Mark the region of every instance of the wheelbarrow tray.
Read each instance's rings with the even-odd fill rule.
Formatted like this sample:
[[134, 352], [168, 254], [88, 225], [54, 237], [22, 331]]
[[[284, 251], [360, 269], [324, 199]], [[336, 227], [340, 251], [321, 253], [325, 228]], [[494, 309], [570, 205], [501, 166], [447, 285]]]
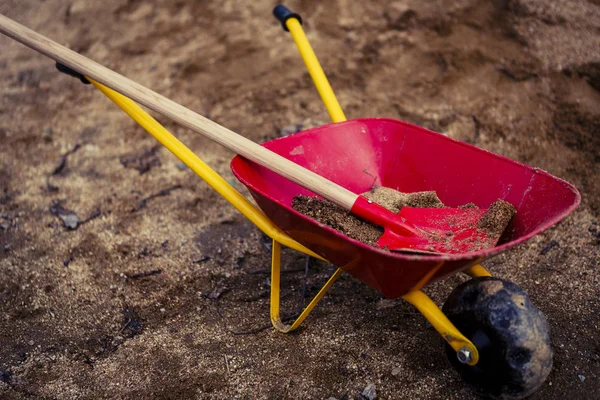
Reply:
[[367, 118], [326, 125], [263, 143], [264, 147], [307, 168], [356, 193], [368, 192], [375, 185], [396, 189], [402, 192], [435, 191], [445, 205], [452, 207], [473, 203], [479, 207], [486, 208], [499, 198], [514, 205], [518, 211], [496, 247], [475, 252], [450, 255], [425, 255], [390, 252], [370, 246], [349, 237], [294, 210], [291, 206], [293, 198], [298, 195], [315, 196], [312, 192], [277, 174], [241, 156], [236, 156], [231, 163], [232, 172], [248, 189], [260, 208], [281, 229], [297, 241], [377, 290], [388, 298], [397, 298], [414, 289], [475, 265], [485, 258], [497, 254], [526, 240], [557, 223], [577, 207], [581, 195], [572, 185], [543, 171], [426, 129], [399, 120]]

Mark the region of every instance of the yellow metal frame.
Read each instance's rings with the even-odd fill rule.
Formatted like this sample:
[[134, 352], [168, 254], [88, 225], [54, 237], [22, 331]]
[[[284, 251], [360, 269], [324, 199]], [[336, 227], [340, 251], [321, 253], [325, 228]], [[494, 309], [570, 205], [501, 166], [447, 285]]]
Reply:
[[229, 202], [261, 230], [273, 240], [272, 252], [271, 297], [270, 315], [273, 326], [282, 332], [286, 333], [296, 329], [314, 308], [334, 282], [338, 279], [342, 270], [338, 268], [324, 286], [291, 326], [283, 324], [279, 315], [280, 301], [280, 262], [281, 244], [312, 257], [326, 261], [324, 258], [297, 242], [281, 230], [255, 206], [172, 134], [132, 100], [105, 86], [87, 77], [91, 83], [103, 93], [164, 146]]
[[[291, 325], [284, 324], [280, 316], [280, 286], [281, 244], [313, 257], [326, 261], [325, 259], [299, 243], [282, 231], [253, 204], [205, 163], [173, 135], [132, 100], [91, 79], [87, 79], [164, 146], [260, 229], [273, 240], [272, 251], [270, 309], [271, 322], [277, 330], [286, 333], [295, 330], [306, 318], [341, 274], [343, 269], [338, 268], [308, 305]], [[479, 356], [476, 348], [447, 318], [433, 301], [419, 289], [424, 287], [443, 264], [441, 262], [437, 267], [428, 272], [403, 299], [415, 306], [440, 334], [455, 350], [467, 348], [473, 356], [468, 364], [475, 365]], [[301, 25], [297, 19], [291, 18], [286, 21], [286, 25], [299, 49], [304, 61], [333, 122], [341, 122], [346, 120], [344, 113], [306, 36]], [[471, 276], [492, 276], [480, 265], [475, 265], [464, 272]]]
[[[478, 361], [479, 357], [477, 349], [448, 319], [434, 302], [421, 290], [442, 266], [444, 262], [440, 262], [438, 266], [427, 273], [403, 299], [417, 308], [454, 350], [469, 349], [471, 356], [470, 365], [475, 365]], [[290, 32], [299, 50], [308, 70], [333, 122], [341, 122], [347, 120], [338, 101], [312, 48], [306, 37], [301, 24], [296, 18], [289, 18], [286, 22], [286, 26]], [[492, 275], [480, 265], [475, 265], [464, 272], [472, 277]], [[326, 288], [325, 287], [319, 292], [319, 296]]]

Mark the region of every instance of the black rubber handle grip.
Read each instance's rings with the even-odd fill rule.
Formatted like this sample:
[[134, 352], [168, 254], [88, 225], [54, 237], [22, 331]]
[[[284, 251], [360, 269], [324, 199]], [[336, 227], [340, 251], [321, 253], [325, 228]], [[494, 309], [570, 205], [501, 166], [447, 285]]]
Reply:
[[281, 22], [282, 26], [285, 31], [289, 31], [286, 25], [286, 21], [291, 18], [296, 18], [302, 25], [302, 17], [298, 14], [293, 12], [283, 5], [280, 4], [275, 7], [273, 11], [273, 15]]
[[86, 84], [90, 84], [91, 82], [85, 78], [85, 76], [60, 63], [58, 61], [56, 64], [56, 68], [61, 72], [66, 74], [77, 78], [81, 80], [82, 83]]

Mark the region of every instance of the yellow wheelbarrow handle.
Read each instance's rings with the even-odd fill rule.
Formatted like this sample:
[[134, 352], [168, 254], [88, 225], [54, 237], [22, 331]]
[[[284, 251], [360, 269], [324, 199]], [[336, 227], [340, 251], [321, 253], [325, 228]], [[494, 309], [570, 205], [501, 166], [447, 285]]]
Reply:
[[110, 99], [164, 146], [201, 178], [210, 185], [213, 189], [227, 200], [263, 232], [276, 241], [288, 247], [322, 260], [322, 257], [294, 240], [282, 231], [254, 205], [217, 173], [213, 170], [172, 134], [132, 100], [105, 86], [89, 78], [85, 78], [90, 82]]
[[313, 81], [333, 122], [341, 122], [346, 121], [346, 117], [320, 64], [313, 49], [308, 40], [302, 27], [301, 18], [298, 14], [292, 12], [283, 5], [277, 5], [273, 11], [274, 16], [280, 21], [284, 29], [290, 32], [294, 41], [298, 48]]

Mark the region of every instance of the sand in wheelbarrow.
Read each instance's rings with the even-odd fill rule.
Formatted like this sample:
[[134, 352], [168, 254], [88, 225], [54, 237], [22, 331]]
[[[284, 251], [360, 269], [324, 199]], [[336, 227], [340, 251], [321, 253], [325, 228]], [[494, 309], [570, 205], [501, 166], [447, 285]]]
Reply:
[[[292, 206], [295, 210], [352, 238], [374, 247], [383, 232], [382, 228], [358, 218], [331, 202], [315, 197], [298, 195], [293, 199]], [[420, 208], [440, 208], [445, 207], [434, 191], [403, 193], [393, 189], [384, 187], [378, 187], [363, 194], [363, 195], [393, 212], [397, 213], [404, 206]], [[478, 228], [486, 231], [490, 237], [500, 237], [516, 213], [515, 208], [509, 203], [500, 199], [492, 204], [478, 223]], [[461, 208], [475, 208], [474, 204], [468, 203]]]
[[513, 217], [516, 213], [516, 209], [509, 203], [503, 200], [499, 199], [491, 205], [478, 223], [478, 228], [482, 229], [488, 232], [488, 235], [492, 237], [500, 237]]
[[362, 220], [349, 213], [342, 208], [331, 202], [314, 197], [306, 196], [297, 196], [293, 199], [292, 206], [295, 210], [352, 238], [369, 245], [375, 245], [379, 238], [383, 233], [383, 229], [377, 226]]
[[435, 191], [429, 191], [409, 193], [403, 193], [393, 189], [385, 187], [377, 187], [370, 191], [362, 194], [366, 197], [395, 213], [398, 213], [403, 206], [422, 208], [442, 208], [444, 205], [437, 195]]

